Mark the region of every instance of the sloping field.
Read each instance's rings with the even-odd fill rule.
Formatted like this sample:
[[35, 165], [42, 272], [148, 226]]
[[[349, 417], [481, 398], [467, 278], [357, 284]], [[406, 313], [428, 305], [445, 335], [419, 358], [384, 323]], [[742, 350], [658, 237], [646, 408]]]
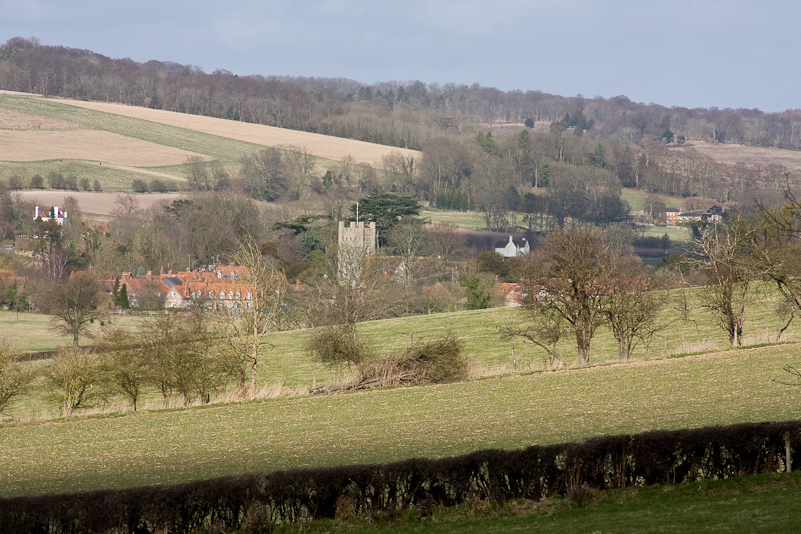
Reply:
[[793, 169], [801, 169], [801, 151], [796, 151], [774, 148], [755, 147], [731, 144], [711, 144], [700, 141], [693, 141], [692, 144], [679, 147], [672, 147], [671, 150], [678, 150], [695, 149], [701, 154], [709, 157], [721, 163], [734, 164], [741, 164], [753, 166], [766, 166], [772, 164], [778, 164]]
[[184, 164], [190, 156], [195, 156], [210, 162], [213, 158], [197, 153], [157, 144], [105, 131], [72, 129], [59, 131], [0, 130], [0, 161], [28, 162], [59, 159], [90, 160], [134, 167], [157, 167]]
[[[83, 214], [87, 217], [105, 219], [117, 208], [116, 200], [125, 193], [109, 192], [87, 192], [44, 190], [18, 191], [18, 193], [24, 200], [43, 206], [64, 206], [64, 198], [71, 197], [76, 199]], [[141, 208], [146, 210], [155, 204], [164, 200], [171, 201], [184, 195], [181, 193], [151, 193], [147, 194], [137, 194], [135, 198]]]
[[188, 114], [100, 102], [90, 102], [58, 99], [53, 101], [60, 103], [182, 128], [269, 147], [277, 147], [292, 150], [304, 149], [313, 156], [334, 160], [342, 160], [349, 156], [353, 157], [357, 162], [375, 166], [379, 165], [383, 156], [395, 152], [408, 156], [419, 156], [418, 151], [385, 146], [372, 143], [268, 126]]
[[49, 117], [7, 109], [0, 109], [0, 130], [69, 130], [81, 128], [78, 124]]
[[155, 411], [117, 417], [83, 418], [44, 423], [0, 426], [0, 496], [76, 491], [153, 484], [168, 484], [239, 473], [290, 468], [394, 461], [412, 457], [445, 457], [487, 448], [513, 448], [586, 439], [593, 436], [746, 422], [787, 420], [801, 417], [801, 388], [772, 383], [783, 366], [798, 361], [799, 343], [648, 362], [489, 379], [455, 384], [329, 396], [282, 399], [181, 410]]

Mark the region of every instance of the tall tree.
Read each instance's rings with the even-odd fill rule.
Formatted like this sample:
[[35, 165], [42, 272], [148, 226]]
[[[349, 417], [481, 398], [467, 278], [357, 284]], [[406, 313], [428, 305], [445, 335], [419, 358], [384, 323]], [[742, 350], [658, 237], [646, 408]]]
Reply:
[[354, 216], [358, 213], [359, 220], [368, 221], [375, 221], [379, 236], [379, 242], [385, 243], [385, 233], [399, 222], [405, 216], [415, 216], [419, 215], [421, 207], [418, 201], [409, 195], [397, 193], [380, 193], [363, 198], [356, 204], [352, 205], [350, 209]]
[[700, 258], [696, 262], [704, 275], [706, 283], [702, 289], [702, 306], [713, 313], [722, 329], [727, 332], [732, 345], [742, 345], [743, 325], [746, 306], [753, 298], [750, 291], [752, 280], [756, 277], [751, 258], [754, 249], [755, 227], [744, 218], [735, 215], [729, 218], [727, 224], [708, 224], [700, 237], [694, 240], [693, 245]]
[[560, 316], [574, 333], [580, 366], [589, 364], [591, 356], [591, 342], [598, 327], [604, 322], [603, 303], [613, 284], [620, 255], [606, 242], [602, 233], [596, 229], [583, 227], [555, 231], [549, 235], [544, 247], [523, 264], [521, 284], [525, 295], [522, 310], [536, 322], [543, 317]]
[[245, 368], [250, 367], [250, 397], [254, 397], [256, 393], [258, 370], [265, 337], [270, 330], [276, 327], [281, 319], [280, 314], [281, 304], [286, 298], [286, 285], [285, 280], [275, 260], [262, 254], [262, 250], [252, 238], [246, 238], [240, 242], [239, 249], [230, 257], [233, 264], [244, 268], [238, 278], [238, 286], [235, 291], [239, 297], [234, 308], [221, 307], [216, 310], [223, 333], [223, 342], [240, 363], [237, 375], [240, 389], [244, 390], [245, 382]]
[[88, 272], [80, 272], [72, 274], [67, 281], [60, 283], [54, 283], [48, 297], [47, 311], [53, 316], [51, 321], [52, 329], [73, 337], [73, 345], [77, 347], [79, 343], [79, 337], [88, 331], [91, 324], [103, 317], [104, 314], [100, 306], [101, 289], [96, 280]]

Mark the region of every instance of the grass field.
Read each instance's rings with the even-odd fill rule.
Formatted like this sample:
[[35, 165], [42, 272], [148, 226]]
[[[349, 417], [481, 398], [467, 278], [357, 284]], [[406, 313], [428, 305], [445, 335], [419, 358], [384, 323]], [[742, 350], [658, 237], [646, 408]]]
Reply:
[[[544, 370], [543, 351], [519, 340], [500, 340], [498, 326], [521, 324], [526, 320], [515, 307], [490, 309], [416, 316], [361, 323], [358, 330], [363, 339], [375, 348], [378, 354], [401, 353], [413, 340], [434, 338], [450, 332], [459, 336], [472, 363], [472, 376], [494, 376], [512, 373]], [[328, 368], [310, 358], [303, 349], [310, 330], [302, 329], [269, 334], [262, 357], [258, 379], [265, 385], [280, 383], [290, 392], [306, 392], [314, 386], [341, 382], [347, 371]], [[699, 307], [697, 290], [686, 291], [690, 310], [690, 319], [674, 322], [654, 339], [647, 352], [643, 346], [636, 348], [633, 357], [636, 362], [686, 354], [725, 350], [730, 346], [725, 332], [716, 325], [709, 312]], [[49, 329], [49, 319], [45, 316], [31, 313], [21, 314], [19, 320], [13, 312], [0, 311], [0, 336], [10, 340], [20, 351], [53, 350], [59, 345], [66, 346], [70, 341]], [[747, 309], [744, 343], [749, 345], [775, 342], [777, 333], [785, 324], [774, 312], [778, 299], [774, 294], [757, 292], [756, 302]], [[9, 410], [7, 414], [23, 420], [53, 417], [53, 403], [49, 401], [42, 387], [37, 387]], [[592, 364], [606, 365], [617, 361], [617, 345], [609, 330], [602, 327], [592, 342]], [[560, 350], [569, 368], [578, 366], [573, 339], [566, 337], [560, 344]], [[793, 324], [783, 335], [782, 341], [801, 340], [801, 324]], [[664, 321], [670, 321], [677, 313], [679, 293], [669, 295], [675, 301], [663, 311]], [[142, 405], [160, 406], [160, 396], [154, 391], [145, 391]], [[139, 319], [129, 316], [113, 316], [113, 323], [135, 326]], [[120, 403], [112, 403], [107, 409], [122, 410]]]
[[465, 212], [455, 211], [425, 210], [421, 212], [421, 216], [425, 218], [430, 219], [432, 223], [438, 223], [447, 222], [455, 224], [458, 228], [475, 231], [486, 228], [486, 223], [483, 216], [480, 212], [466, 211]]
[[792, 473], [700, 482], [677, 486], [639, 487], [599, 492], [590, 504], [582, 507], [565, 498], [555, 498], [536, 503], [528, 501], [509, 502], [502, 506], [479, 502], [453, 508], [435, 508], [431, 516], [421, 520], [412, 512], [398, 517], [394, 523], [368, 518], [357, 518], [346, 522], [334, 520], [312, 522], [299, 525], [281, 525], [275, 532], [287, 534], [296, 532], [315, 533], [342, 533], [363, 534], [375, 532], [395, 534], [425, 531], [432, 533], [460, 532], [481, 534], [506, 532], [637, 533], [711, 532], [746, 533], [758, 532], [791, 533], [797, 532], [801, 514], [801, 473]]
[[278, 399], [177, 410], [143, 412], [131, 415], [75, 418], [44, 423], [8, 424], [0, 427], [0, 495], [36, 494], [171, 483], [238, 473], [289, 468], [393, 461], [411, 457], [444, 457], [486, 448], [508, 448], [580, 440], [593, 436], [755, 421], [789, 420], [801, 417], [801, 388], [772, 383], [784, 365], [798, 362], [799, 344], [794, 344], [568, 371], [492, 378], [448, 385], [392, 389], [342, 395]]

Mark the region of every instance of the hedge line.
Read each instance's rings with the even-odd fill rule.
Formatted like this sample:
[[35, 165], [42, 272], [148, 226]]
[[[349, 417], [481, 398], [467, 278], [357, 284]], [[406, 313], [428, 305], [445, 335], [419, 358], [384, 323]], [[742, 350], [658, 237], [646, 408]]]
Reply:
[[801, 421], [777, 423], [760, 423], [593, 438], [585, 442], [532, 447], [516, 451], [486, 450], [458, 457], [437, 460], [415, 459], [388, 464], [298, 470], [220, 478], [167, 487], [157, 486], [83, 493], [0, 499], [0, 531], [19, 533], [191, 533], [205, 529], [240, 528], [260, 530], [278, 522], [330, 518], [346, 509], [352, 513], [393, 515], [398, 509], [429, 509], [434, 505], [454, 505], [476, 498], [499, 502], [519, 498], [537, 500], [583, 487], [605, 489], [654, 484], [677, 484], [691, 481], [785, 471], [786, 449], [797, 450], [801, 441]]

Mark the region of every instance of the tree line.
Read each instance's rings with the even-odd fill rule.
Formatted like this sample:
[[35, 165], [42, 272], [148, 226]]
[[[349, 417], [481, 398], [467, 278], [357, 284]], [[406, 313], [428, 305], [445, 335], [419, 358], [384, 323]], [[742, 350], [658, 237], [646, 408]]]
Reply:
[[801, 114], [797, 109], [773, 114], [754, 109], [680, 108], [633, 102], [623, 95], [606, 98], [563, 97], [536, 91], [504, 91], [476, 84], [470, 85], [384, 82], [368, 86], [345, 78], [315, 78], [264, 76], [238, 76], [222, 69], [206, 74], [198, 67], [154, 60], [141, 64], [128, 59], [112, 59], [91, 51], [39, 44], [38, 40], [14, 37], [0, 47], [0, 85], [5, 89], [73, 98], [99, 100], [260, 123], [416, 149], [442, 132], [468, 130], [502, 122], [522, 124], [553, 123], [589, 130], [611, 141], [619, 139], [625, 144], [639, 143], [648, 137], [655, 140], [698, 139], [795, 149], [800, 148]]

